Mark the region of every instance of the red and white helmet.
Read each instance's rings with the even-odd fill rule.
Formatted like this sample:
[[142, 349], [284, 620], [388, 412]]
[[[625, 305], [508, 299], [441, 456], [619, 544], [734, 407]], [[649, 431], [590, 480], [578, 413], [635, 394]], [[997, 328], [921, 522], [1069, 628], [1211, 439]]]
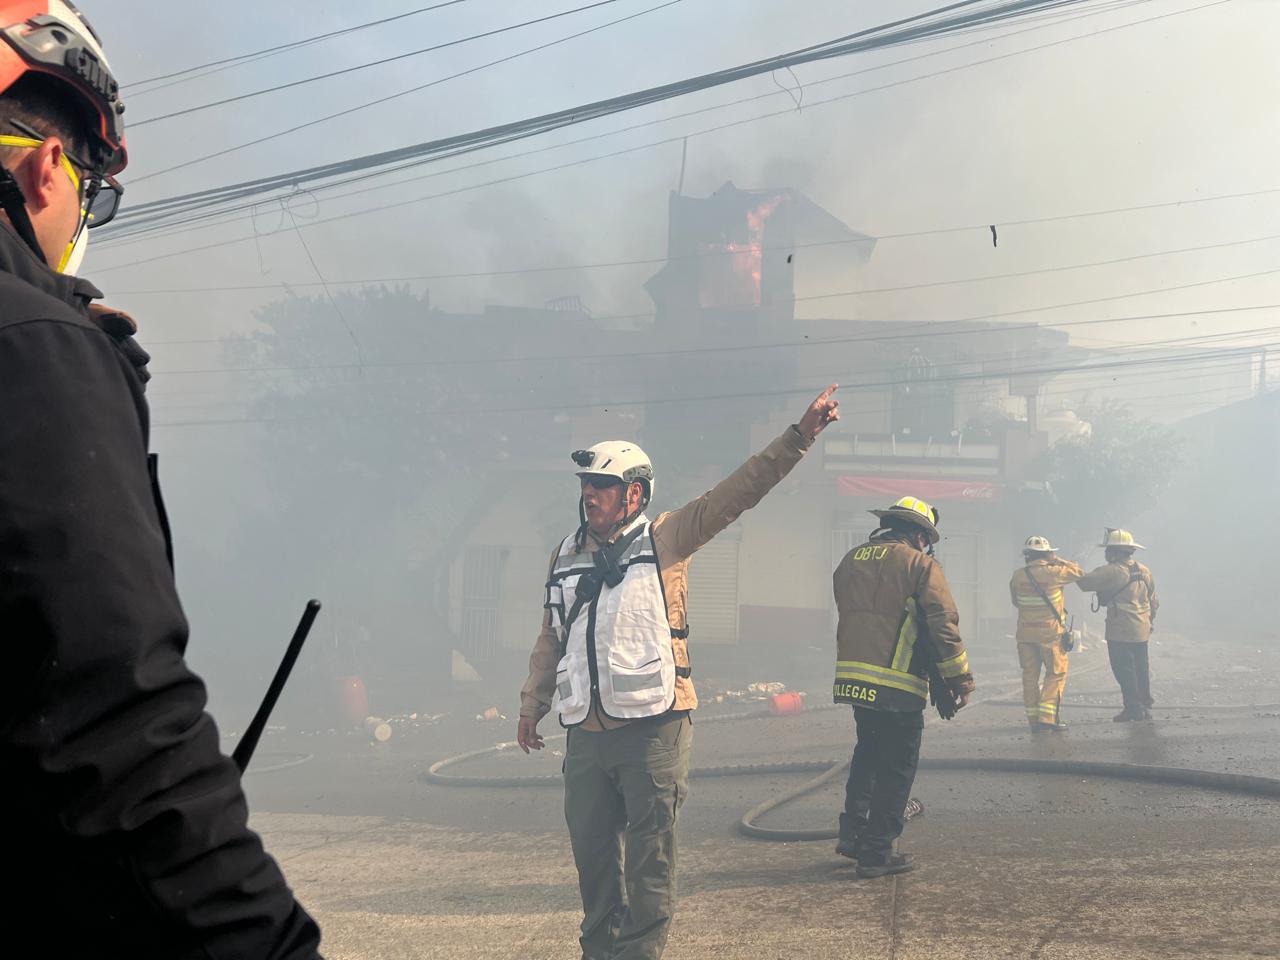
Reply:
[[113, 176], [121, 172], [127, 163], [122, 102], [118, 84], [111, 72], [96, 33], [70, 0], [0, 0], [0, 93], [6, 91], [21, 79], [34, 74], [62, 83], [87, 109], [94, 141], [90, 146], [95, 173]]

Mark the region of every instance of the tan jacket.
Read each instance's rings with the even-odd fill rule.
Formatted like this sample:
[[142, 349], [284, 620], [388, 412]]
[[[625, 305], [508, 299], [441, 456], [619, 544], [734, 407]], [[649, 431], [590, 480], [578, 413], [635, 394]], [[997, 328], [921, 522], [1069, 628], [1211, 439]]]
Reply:
[[1105, 637], [1108, 642], [1147, 642], [1160, 604], [1151, 571], [1137, 560], [1107, 562], [1076, 581], [1078, 587], [1087, 592], [1097, 592], [1100, 602], [1111, 600], [1106, 605]]
[[[671, 629], [678, 631], [687, 628], [688, 563], [694, 553], [761, 500], [800, 460], [809, 445], [794, 425], [711, 490], [677, 510], [662, 514], [651, 524]], [[550, 611], [546, 611], [530, 659], [530, 673], [521, 692], [520, 716], [539, 719], [550, 710], [560, 652], [560, 638], [551, 623]], [[698, 704], [692, 678], [677, 676], [674, 710], [694, 710]], [[625, 722], [603, 718], [597, 702], [582, 727], [587, 730], [616, 727]], [[676, 667], [689, 667], [688, 639], [672, 638]], [[593, 552], [599, 545], [589, 537], [586, 552]], [[550, 570], [557, 557], [553, 553]]]
[[[1055, 558], [1034, 560], [1014, 572], [1010, 582], [1011, 599], [1018, 612], [1016, 639], [1018, 643], [1057, 644], [1067, 622], [1063, 586], [1077, 581], [1085, 575], [1083, 569], [1073, 562]], [[1028, 578], [1032, 575], [1053, 604], [1052, 611]]]
[[958, 627], [958, 611], [940, 565], [933, 557], [906, 543], [893, 539], [874, 539], [847, 553], [833, 574], [833, 588], [839, 616], [837, 632], [837, 666], [833, 700], [877, 709], [894, 710], [924, 709], [928, 695], [928, 662], [935, 662], [941, 675], [957, 691], [973, 691], [974, 683]]

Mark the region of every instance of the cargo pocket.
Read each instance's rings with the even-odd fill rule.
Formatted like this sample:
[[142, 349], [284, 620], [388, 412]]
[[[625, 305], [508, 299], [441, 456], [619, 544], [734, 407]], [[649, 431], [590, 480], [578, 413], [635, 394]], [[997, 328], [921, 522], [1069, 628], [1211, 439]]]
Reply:
[[647, 662], [634, 666], [617, 662], [611, 658], [609, 662], [610, 683], [614, 702], [621, 706], [646, 706], [662, 702], [666, 697], [663, 681], [663, 660], [659, 657], [655, 657]]
[[572, 714], [581, 709], [583, 705], [583, 691], [579, 689], [580, 683], [576, 678], [574, 672], [567, 666], [562, 666], [556, 673], [556, 687], [553, 699], [552, 709], [564, 714]]

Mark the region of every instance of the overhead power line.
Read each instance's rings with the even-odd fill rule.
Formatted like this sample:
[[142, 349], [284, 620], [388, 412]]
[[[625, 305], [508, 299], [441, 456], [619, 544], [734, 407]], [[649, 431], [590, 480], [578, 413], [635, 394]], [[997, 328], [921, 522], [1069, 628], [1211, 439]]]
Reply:
[[[236, 290], [256, 291], [314, 286], [370, 285], [518, 275], [546, 272], [561, 272], [643, 265], [656, 265], [669, 262], [661, 257], [632, 260], [501, 271], [329, 280], [323, 283], [315, 282], [260, 284], [237, 286], [217, 286], [126, 291], [113, 291], [114, 296], [145, 294], [201, 294]], [[862, 289], [825, 295], [830, 297], [881, 294], [997, 280], [1014, 279], [1060, 272], [1129, 263], [1141, 260], [1280, 240], [1280, 234], [1270, 234], [1259, 237], [1163, 250], [1113, 258], [996, 274], [989, 274], [911, 284]], [[761, 248], [761, 253], [790, 252], [797, 250], [858, 242], [857, 241], [822, 241], [783, 247]], [[675, 257], [673, 261], [736, 255], [730, 251], [701, 253], [690, 257]], [[817, 299], [824, 295], [814, 295], [805, 299]], [[875, 238], [868, 238], [864, 243], [875, 242]]]
[[129, 128], [134, 129], [167, 120], [192, 114], [273, 93], [286, 90], [388, 64], [539, 24], [615, 3], [619, 0], [597, 0], [592, 3], [564, 11], [486, 31], [443, 43], [293, 81], [283, 83], [211, 102], [177, 110], [131, 123]]
[[[819, 386], [814, 384], [770, 390], [737, 391], [708, 395], [678, 396], [667, 395], [626, 399], [611, 398], [591, 403], [574, 403], [523, 404], [516, 406], [485, 408], [471, 404], [455, 408], [439, 408], [415, 411], [415, 416], [465, 414], [479, 416], [490, 414], [540, 412], [629, 407], [702, 404], [720, 401], [736, 401], [816, 394], [826, 386], [825, 382]], [[1217, 357], [1240, 356], [1245, 348], [1233, 347], [1215, 351], [1199, 351], [1187, 354], [1102, 361], [1094, 363], [1020, 368], [952, 374], [931, 379], [930, 383], [959, 383], [1009, 378], [1016, 376], [1047, 376], [1087, 370], [1114, 370], [1201, 362]], [[889, 388], [909, 384], [918, 385], [921, 380], [898, 377], [875, 382], [859, 382], [858, 389]], [[278, 418], [277, 422], [348, 419], [379, 419], [379, 415], [337, 417]], [[1272, 348], [1280, 346], [1280, 341], [1250, 346], [1246, 349]], [[254, 418], [240, 418], [232, 422], [254, 422]]]
[[[615, 130], [488, 159], [357, 190], [331, 195], [332, 200], [364, 194], [493, 164], [618, 136], [627, 132], [783, 95], [785, 91], [773, 89], [764, 93], [629, 125]], [[252, 200], [189, 216], [157, 216], [155, 225], [148, 226], [146, 219], [130, 218], [128, 227], [117, 230], [115, 223], [101, 232], [112, 246], [124, 246], [141, 241], [122, 241], [116, 238], [143, 235], [170, 236], [211, 225], [251, 220], [262, 201]], [[1070, 15], [1056, 14], [1025, 18], [1032, 26], [872, 66], [806, 82], [806, 90], [837, 81], [959, 51], [966, 48], [1093, 17], [1125, 7], [1148, 3], [1153, 0], [1110, 0], [1106, 5]], [[1074, 37], [971, 62], [945, 70], [806, 104], [810, 107], [820, 106], [965, 69], [1083, 39]], [[343, 186], [385, 177], [423, 165], [420, 161], [408, 161], [402, 164], [368, 171], [360, 171], [310, 188], [313, 193], [327, 193]], [[578, 159], [569, 163], [517, 175], [522, 178], [630, 153], [725, 129], [718, 126], [611, 153]], [[753, 122], [793, 112], [789, 109], [753, 117], [741, 122]], [[1092, 36], [1148, 22], [1138, 21], [1095, 32]], [[477, 189], [493, 184], [487, 183], [464, 188]], [[183, 224], [194, 224], [188, 230], [180, 229]], [[455, 156], [475, 151], [460, 151]], [[244, 216], [233, 215], [248, 210]], [[435, 198], [426, 197], [411, 202]]]
[[[151, 202], [133, 207], [104, 230], [102, 239], [133, 235], [154, 225], [192, 222], [219, 216], [221, 206], [240, 203], [235, 209], [252, 209], [262, 201], [242, 202], [286, 188], [294, 191], [300, 181], [277, 178], [267, 178]], [[380, 169], [391, 172], [458, 156], [500, 144], [526, 138], [546, 131], [535, 130], [513, 133], [492, 141], [458, 145], [453, 138], [394, 151], [395, 156], [385, 153], [345, 162], [350, 169], [331, 168], [320, 174], [319, 167], [289, 175], [306, 179], [309, 188], [320, 190], [376, 175], [365, 171]], [[633, 147], [443, 192], [363, 209], [317, 221], [323, 223], [369, 215], [405, 206], [568, 168], [583, 163], [616, 157], [683, 140], [687, 137], [703, 135], [794, 112], [785, 109]], [[807, 104], [806, 110], [880, 90], [933, 77], [1085, 38], [1072, 37], [970, 63]], [[1213, 0], [1206, 4], [1096, 31], [1089, 37], [1219, 5], [1230, 0]], [[221, 245], [251, 241], [255, 236], [226, 241]], [[318, 181], [338, 176], [337, 184], [323, 184]], [[167, 255], [198, 251], [210, 247], [197, 247]]]
[[[227, 68], [251, 61], [256, 61], [289, 51], [360, 31], [466, 2], [468, 0], [448, 0], [437, 4], [374, 20], [301, 39], [261, 49], [253, 52], [208, 62], [169, 73], [152, 77], [122, 85], [122, 90], [132, 90], [137, 87], [185, 77], [193, 79], [192, 74], [204, 75], [208, 72], [216, 72], [212, 68]], [[133, 96], [149, 93], [173, 85], [164, 84], [144, 91], [136, 91]]]
[[[297, 366], [223, 367], [152, 371], [155, 376], [244, 373], [294, 373], [315, 370], [456, 367], [547, 362], [566, 363], [635, 361], [736, 353], [785, 349], [816, 348], [914, 340], [929, 336], [945, 339], [1047, 329], [1042, 324], [1030, 324], [953, 329], [957, 322], [919, 322], [891, 333], [857, 335], [754, 344], [732, 344], [659, 350], [632, 350], [622, 353], [530, 355], [511, 357], [410, 361], [390, 361], [358, 364], [344, 363]], [[1280, 303], [1247, 306], [1061, 322], [1053, 327], [1080, 327], [1143, 320], [1173, 319], [1254, 311], [1268, 309], [1280, 309]]]
[[393, 95], [383, 97], [375, 101], [342, 110], [318, 119], [298, 124], [252, 140], [186, 161], [164, 169], [133, 178], [132, 182], [136, 184], [210, 160], [219, 158], [252, 146], [271, 141], [321, 123], [353, 114], [372, 106], [383, 103], [500, 65], [603, 30], [676, 5], [683, 0], [669, 0], [663, 3], [582, 31], [567, 35], [428, 82]]
[[[1266, 352], [1269, 344], [1250, 343], [1237, 346], [1212, 359], [1179, 364], [1177, 376], [1155, 366], [1134, 371], [1085, 371], [1082, 376], [1072, 372], [1063, 374], [1050, 385], [1046, 385], [1039, 395], [1042, 402], [1049, 403], [1071, 396], [1113, 390], [1122, 381], [1126, 387], [1158, 379], [1161, 385], [1194, 381], [1201, 384], [1208, 378], [1234, 375], [1242, 372], [1242, 362]], [[870, 407], [865, 405], [868, 394], [855, 379], [851, 386], [849, 377], [856, 377], [869, 369], [884, 370], [883, 364], [873, 368], [844, 365], [822, 372], [807, 371], [814, 381], [845, 383], [846, 401], [855, 406], [857, 414], [890, 413], [891, 407]], [[421, 384], [422, 380], [388, 379], [360, 379], [331, 380], [312, 386], [332, 396], [332, 391], [354, 389], [360, 392], [364, 400], [378, 402], [371, 392], [378, 388], [401, 388]], [[190, 404], [177, 404], [172, 401], [187, 397], [228, 397], [225, 391], [165, 391], [159, 392], [154, 404], [157, 411], [208, 406], [208, 402], [200, 401]], [[918, 399], [924, 406], [936, 408], [951, 404], [955, 401], [939, 397], [932, 401], [923, 397]], [[1254, 386], [1237, 383], [1219, 389], [1247, 392]], [[1159, 395], [1185, 397], [1188, 391], [1180, 386], [1170, 393]], [[1249, 335], [1280, 331], [1280, 327], [1260, 328]], [[971, 368], [983, 362], [979, 359], [954, 365]], [[353, 404], [361, 399], [339, 399], [338, 403]], [[1193, 392], [1197, 397], [1209, 391], [1197, 389]], [[230, 395], [239, 400], [242, 396], [238, 390]], [[616, 387], [629, 386], [620, 381]], [[214, 399], [213, 404], [228, 401]]]
[[[1004, 0], [982, 9], [969, 9], [991, 0], [962, 0], [947, 6], [874, 27], [777, 56], [536, 117], [353, 160], [316, 166], [285, 177], [283, 184], [305, 183], [347, 172], [352, 164], [387, 163], [425, 152], [437, 153], [486, 142], [505, 142], [515, 135], [528, 136], [778, 70], [929, 37], [940, 37], [981, 24], [995, 24], [1031, 13], [1081, 4], [1088, 0]], [[174, 171], [401, 97], [425, 88], [418, 86], [191, 160], [139, 178], [135, 182]], [[280, 178], [264, 178], [255, 182], [259, 187]]]

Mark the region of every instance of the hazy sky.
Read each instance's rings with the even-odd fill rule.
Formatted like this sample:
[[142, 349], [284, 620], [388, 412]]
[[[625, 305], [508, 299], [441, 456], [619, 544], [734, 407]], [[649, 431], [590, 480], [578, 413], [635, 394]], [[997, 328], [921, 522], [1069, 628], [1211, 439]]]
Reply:
[[[1089, 2], [1048, 19], [799, 68], [795, 76], [761, 77], [411, 173], [436, 175], [345, 200], [321, 195], [294, 208], [320, 270], [329, 281], [494, 270], [658, 257], [665, 253], [667, 194], [679, 177], [679, 142], [475, 189], [470, 186], [690, 134], [685, 191], [704, 195], [730, 179], [742, 187], [796, 186], [861, 233], [882, 237], [868, 266], [812, 283], [802, 295], [909, 286], [917, 289], [801, 301], [802, 316], [935, 319], [991, 314], [1051, 322], [1280, 303], [1280, 272], [1226, 283], [1204, 282], [1280, 269], [1280, 193], [1017, 226], [1013, 222], [1280, 188], [1277, 168], [1280, 5], [1270, 0]], [[164, 176], [131, 183], [157, 170], [653, 7], [661, 0], [619, 0], [592, 10], [425, 55], [131, 130], [128, 200], [135, 202], [477, 129], [809, 45], [933, 6], [926, 3], [810, 1], [800, 4], [690, 0], [388, 103]], [[216, 339], [253, 328], [252, 310], [284, 290], [156, 294], [143, 291], [251, 285], [314, 284], [316, 277], [288, 220], [269, 204], [249, 221], [150, 241], [92, 247], [86, 273], [139, 318], [158, 373], [153, 391], [157, 422], [225, 415], [266, 375], [185, 374], [227, 364]], [[359, 6], [299, 1], [181, 5], [84, 0], [124, 83], [421, 7], [425, 0], [371, 0]], [[582, 0], [471, 0], [128, 99], [131, 121], [378, 59], [582, 5]], [[492, 301], [536, 306], [553, 296], [578, 293], [597, 315], [641, 313], [653, 307], [640, 285], [654, 266], [441, 280], [412, 285], [445, 309], [472, 310]], [[1262, 328], [1275, 321], [1276, 310], [1089, 326], [1072, 332], [1079, 344], [1103, 345]], [[559, 149], [452, 172], [455, 168], [770, 92], [774, 96]], [[803, 88], [802, 109], [717, 132], [694, 134], [733, 121], [784, 110], [797, 80]], [[395, 208], [308, 229], [308, 219], [399, 203]], [[985, 228], [904, 238], [897, 234], [998, 223], [998, 249]], [[936, 285], [943, 281], [1030, 271], [1053, 271], [981, 282]], [[1095, 304], [1029, 314], [1014, 311], [1084, 300]], [[173, 252], [223, 241], [240, 241], [179, 256]], [[342, 336], [332, 323], [316, 335]]]
[[[1280, 272], [1229, 282], [1209, 282], [1280, 269], [1280, 129], [1274, 104], [1280, 101], [1280, 0], [1095, 0], [1048, 18], [796, 69], [795, 76], [762, 77], [414, 171], [414, 180], [343, 200], [323, 193], [292, 208], [318, 268], [341, 291], [342, 281], [660, 258], [665, 254], [668, 193], [679, 181], [682, 136], [689, 136], [685, 192], [705, 196], [729, 179], [741, 187], [796, 187], [860, 233], [880, 237], [869, 263], [808, 278], [801, 297], [863, 290], [859, 295], [800, 300], [796, 312], [807, 318], [947, 319], [1003, 313], [1012, 321], [1066, 322], [1280, 303]], [[663, 0], [618, 0], [598, 8], [475, 42], [131, 130], [127, 201], [134, 203], [475, 130], [800, 48], [929, 8], [940, 0], [686, 1], [491, 68], [162, 177], [149, 173], [648, 9]], [[315, 273], [287, 216], [266, 203], [254, 219], [158, 239], [92, 245], [84, 272], [140, 320], [142, 342], [153, 352], [154, 435], [178, 540], [179, 572], [204, 655], [286, 634], [300, 602], [244, 569], [234, 538], [272, 497], [289, 496], [255, 459], [272, 437], [261, 423], [207, 423], [244, 416], [247, 398], [269, 390], [288, 374], [203, 372], [230, 365], [222, 338], [254, 330], [254, 311], [291, 289], [317, 294]], [[368, 0], [360, 5], [314, 0], [165, 4], [135, 0], [82, 0], [124, 84], [426, 6], [429, 0]], [[409, 51], [584, 5], [588, 0], [470, 0], [146, 94], [127, 90], [128, 120], [133, 121]], [[597, 316], [651, 311], [642, 283], [657, 267], [646, 265], [412, 283], [446, 310], [471, 311], [493, 302], [537, 307], [554, 296], [578, 294]], [[1234, 333], [1236, 343], [1280, 338], [1243, 332], [1280, 323], [1272, 309], [1066, 328], [1078, 344], [1101, 345]], [[1158, 412], [1165, 393], [1187, 413], [1224, 398], [1196, 395], [1196, 382], [1145, 370], [1146, 413]], [[349, 340], [328, 312], [316, 316], [314, 336], [336, 350]], [[260, 544], [269, 563], [290, 563], [290, 543]], [[392, 208], [315, 227], [308, 222], [374, 206]], [[1182, 201], [1176, 205], [1073, 219], [1050, 218]], [[526, 156], [517, 154], [600, 134], [600, 139]], [[1259, 191], [1277, 192], [1200, 204], [1189, 200]], [[239, 286], [267, 289], [192, 293], [158, 291]], [[1016, 311], [1080, 301], [1096, 302], [1037, 314]], [[954, 284], [947, 281], [1029, 272], [1033, 275]], [[341, 614], [344, 597], [331, 589], [330, 615]], [[632, 148], [620, 156], [529, 174]], [[719, 130], [710, 128], [782, 111], [776, 116]], [[800, 110], [780, 86], [803, 89]], [[572, 488], [566, 488], [565, 523], [572, 522]], [[378, 503], [334, 505], [376, 511]]]
[[[1033, 218], [1280, 187], [1273, 169], [1280, 67], [1272, 53], [1280, 7], [1265, 0], [1152, 0], [1135, 4], [1085, 3], [1069, 15], [1097, 14], [1057, 26], [1041, 21], [797, 69], [809, 108], [690, 140], [686, 191], [707, 193], [728, 178], [743, 186], [796, 184], [859, 231], [879, 235]], [[137, 201], [447, 135], [623, 92], [835, 37], [908, 11], [906, 3], [806, 2], [803, 17], [790, 5], [683, 0], [638, 19], [235, 154], [130, 186], [129, 200]], [[680, 146], [675, 143], [308, 230], [319, 265], [328, 279], [414, 275], [661, 256], [665, 239], [665, 196], [678, 177]], [[895, 286], [1063, 266], [1269, 236], [1280, 194], [1001, 230], [998, 251], [980, 233], [882, 241], [870, 268], [842, 288]], [[130, 134], [132, 178], [654, 6], [622, 0], [595, 10], [353, 74], [139, 128]], [[127, 262], [253, 233], [250, 223], [96, 251], [87, 271], [145, 318], [153, 341], [243, 329], [248, 309], [274, 292], [160, 297], [131, 290], [315, 281], [292, 230], [269, 208], [257, 217], [261, 239], [128, 268]], [[85, 4], [125, 82], [414, 8], [421, 0], [379, 0], [361, 5], [231, 3], [161, 8], [138, 2]], [[1266, 241], [1026, 278], [821, 301], [800, 307], [809, 316], [957, 316], [1080, 299], [1082, 288], [1099, 297], [1267, 270], [1280, 243]], [[576, 5], [470, 1], [127, 100], [133, 120], [477, 33]], [[319, 199], [321, 216], [416, 198], [688, 133], [784, 108], [790, 102], [766, 76], [502, 149], [513, 153], [770, 91], [778, 96], [597, 141], [341, 200]], [[572, 283], [598, 314], [649, 309], [639, 285], [652, 267], [539, 279], [534, 295]], [[1280, 281], [1266, 278], [1117, 303], [1117, 314], [1277, 301]], [[468, 279], [431, 282], [434, 302], [460, 309], [529, 292], [514, 282]], [[1082, 39], [913, 82], [900, 81], [1075, 36]], [[831, 83], [822, 78], [934, 52], [939, 54]], [[163, 352], [179, 366], [196, 359], [205, 348], [188, 344]], [[1149, 336], [1142, 324], [1109, 329], [1111, 341]], [[815, 101], [887, 84], [899, 85], [825, 105]]]

